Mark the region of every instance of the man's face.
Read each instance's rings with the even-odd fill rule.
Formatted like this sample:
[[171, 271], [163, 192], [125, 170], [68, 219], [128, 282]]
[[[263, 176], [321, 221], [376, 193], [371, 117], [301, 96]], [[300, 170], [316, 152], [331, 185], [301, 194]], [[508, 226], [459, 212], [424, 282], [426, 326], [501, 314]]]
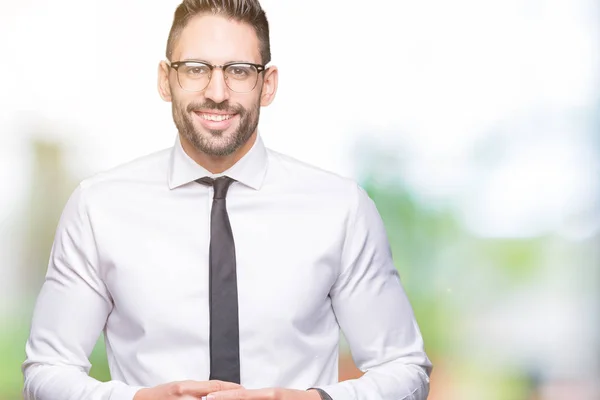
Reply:
[[[222, 69], [214, 69], [211, 80], [206, 89], [200, 92], [189, 92], [182, 89], [177, 81], [177, 72], [171, 68], [168, 75], [174, 121], [180, 133], [196, 150], [209, 155], [218, 156], [230, 155], [243, 146], [256, 131], [260, 112], [263, 76], [259, 74], [258, 81], [254, 90], [248, 93], [237, 93], [230, 90], [226, 84]], [[221, 65], [232, 62], [245, 62], [261, 64], [258, 38], [253, 28], [249, 25], [212, 15], [202, 15], [192, 19], [182, 32], [173, 51], [171, 62], [193, 60], [215, 65]]]

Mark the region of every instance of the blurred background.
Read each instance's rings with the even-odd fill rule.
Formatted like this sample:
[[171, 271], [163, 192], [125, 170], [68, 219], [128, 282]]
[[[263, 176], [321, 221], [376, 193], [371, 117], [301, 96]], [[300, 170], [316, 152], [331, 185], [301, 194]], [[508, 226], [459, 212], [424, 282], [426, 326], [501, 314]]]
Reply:
[[[600, 169], [600, 3], [596, 0], [438, 0], [407, 1], [307, 0], [300, 2], [262, 0], [271, 23], [273, 60], [280, 69], [280, 88], [276, 102], [261, 113], [261, 134], [269, 147], [359, 181], [375, 201], [385, 221], [397, 266], [421, 327], [434, 369], [430, 399], [496, 400], [600, 399], [600, 188], [598, 184]], [[137, 157], [172, 145], [176, 134], [168, 104], [161, 101], [156, 90], [156, 73], [178, 0], [151, 2], [139, 0], [53, 0], [0, 0], [0, 77], [0, 346], [0, 400], [21, 398], [21, 366], [33, 305], [43, 279], [58, 217], [69, 195], [81, 179]], [[109, 380], [102, 339], [92, 355], [93, 377]], [[359, 376], [346, 346], [342, 345], [341, 380]]]

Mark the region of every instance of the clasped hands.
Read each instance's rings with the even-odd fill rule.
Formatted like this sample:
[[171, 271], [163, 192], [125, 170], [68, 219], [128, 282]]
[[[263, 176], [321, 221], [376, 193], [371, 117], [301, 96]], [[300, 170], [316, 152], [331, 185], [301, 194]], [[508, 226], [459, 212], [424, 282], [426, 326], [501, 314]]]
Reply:
[[145, 388], [138, 391], [133, 400], [234, 400], [320, 400], [321, 398], [318, 392], [314, 390], [298, 390], [278, 388], [254, 389], [245, 389], [241, 385], [233, 383], [215, 380], [201, 382], [195, 381], [188, 381], [174, 382], [157, 386], [152, 388]]

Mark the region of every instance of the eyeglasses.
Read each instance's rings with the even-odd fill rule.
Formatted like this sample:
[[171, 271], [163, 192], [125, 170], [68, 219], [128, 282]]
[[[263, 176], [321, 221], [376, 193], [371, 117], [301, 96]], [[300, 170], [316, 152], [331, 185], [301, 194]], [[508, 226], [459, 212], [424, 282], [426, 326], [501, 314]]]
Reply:
[[238, 93], [248, 93], [254, 90], [257, 84], [259, 74], [267, 69], [263, 65], [248, 63], [230, 63], [222, 65], [213, 65], [197, 61], [184, 61], [172, 62], [166, 61], [168, 65], [176, 71], [179, 85], [183, 90], [191, 92], [201, 92], [207, 88], [211, 80], [214, 69], [222, 69], [227, 87], [232, 91]]

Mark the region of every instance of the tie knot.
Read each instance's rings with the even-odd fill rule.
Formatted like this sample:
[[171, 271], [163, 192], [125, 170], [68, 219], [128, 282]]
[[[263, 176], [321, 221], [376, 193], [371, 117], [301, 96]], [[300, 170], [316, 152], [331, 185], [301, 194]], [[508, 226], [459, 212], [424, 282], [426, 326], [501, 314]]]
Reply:
[[234, 179], [226, 176], [223, 176], [216, 179], [213, 179], [209, 177], [205, 177], [197, 180], [197, 182], [209, 186], [213, 186], [214, 190], [214, 194], [213, 199], [225, 199], [226, 197], [229, 186], [234, 182]]

